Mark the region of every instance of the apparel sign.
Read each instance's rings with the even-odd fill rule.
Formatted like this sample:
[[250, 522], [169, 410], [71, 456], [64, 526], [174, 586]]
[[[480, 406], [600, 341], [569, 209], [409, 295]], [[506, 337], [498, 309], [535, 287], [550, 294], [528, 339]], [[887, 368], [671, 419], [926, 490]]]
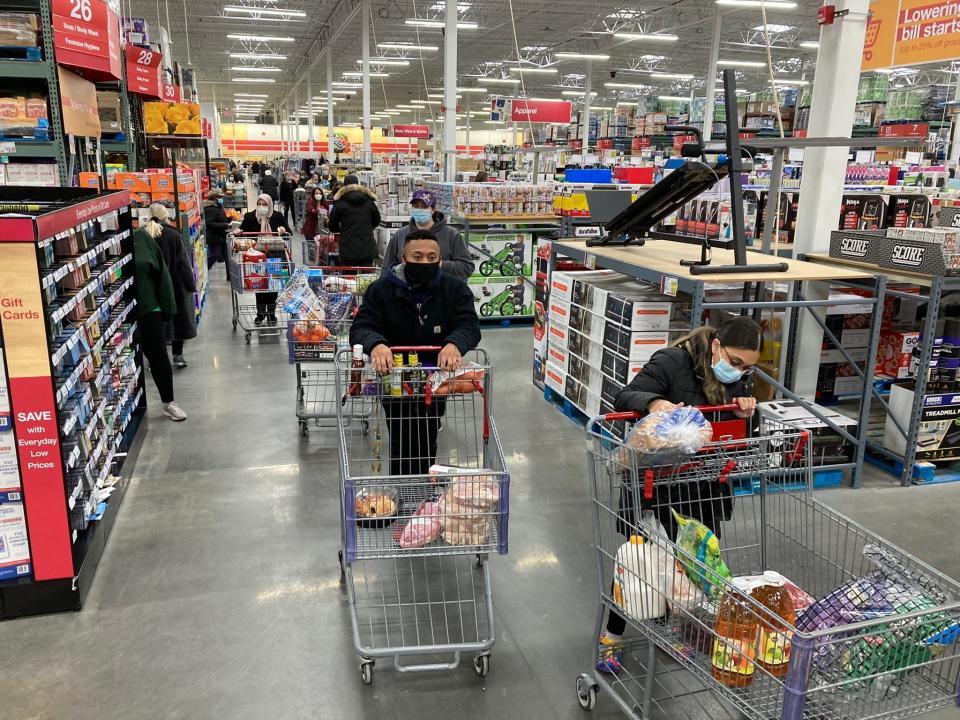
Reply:
[[52, 0], [51, 4], [56, 58], [58, 64], [86, 71], [89, 78], [98, 81], [122, 78], [119, 20], [115, 12], [109, 8], [104, 0]]
[[430, 138], [429, 126], [425, 125], [393, 125], [393, 135], [396, 137], [419, 138]]
[[511, 105], [511, 121], [528, 121], [542, 123], [561, 123], [566, 124], [570, 122], [572, 109], [572, 103], [568, 101], [541, 101], [521, 99], [513, 99]]
[[960, 3], [955, 0], [873, 0], [870, 5], [870, 16], [866, 30], [861, 71], [952, 60], [960, 54]]
[[128, 88], [129, 92], [153, 98], [161, 98], [161, 91], [160, 66], [162, 62], [162, 53], [132, 45], [128, 45], [125, 51]]

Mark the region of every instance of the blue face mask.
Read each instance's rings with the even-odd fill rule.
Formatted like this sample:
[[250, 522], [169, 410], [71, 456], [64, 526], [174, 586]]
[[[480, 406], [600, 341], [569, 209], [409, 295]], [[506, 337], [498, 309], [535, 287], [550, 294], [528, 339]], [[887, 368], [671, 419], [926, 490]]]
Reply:
[[433, 216], [433, 211], [428, 208], [414, 208], [411, 212], [412, 218], [417, 225], [423, 226], [429, 223]]
[[717, 380], [723, 384], [731, 384], [736, 382], [741, 379], [744, 374], [744, 370], [736, 368], [724, 358], [722, 352], [722, 345], [720, 348], [721, 352], [718, 361], [711, 366], [713, 372]]
[[224, 202], [225, 201], [221, 198], [217, 198], [219, 199], [216, 199], [216, 204], [219, 206], [223, 206]]

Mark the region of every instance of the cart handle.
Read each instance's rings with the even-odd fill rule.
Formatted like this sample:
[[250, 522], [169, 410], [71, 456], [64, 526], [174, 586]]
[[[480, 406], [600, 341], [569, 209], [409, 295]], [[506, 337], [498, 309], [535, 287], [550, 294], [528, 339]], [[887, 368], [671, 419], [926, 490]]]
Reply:
[[442, 350], [442, 346], [388, 346], [391, 351], [404, 352], [438, 351]]
[[373, 266], [342, 266], [320, 265], [310, 265], [309, 267], [314, 270], [333, 271], [361, 272], [376, 271], [380, 270], [380, 268]]
[[809, 440], [810, 434], [810, 430], [802, 430], [794, 448], [790, 452], [786, 454], [786, 459], [788, 463], [792, 465], [799, 460]]
[[[625, 411], [621, 412], [609, 413], [601, 416], [603, 420], [608, 422], [637, 420], [642, 417], [642, 413], [638, 411]], [[696, 406], [692, 406], [704, 413], [711, 412], [722, 412], [739, 410], [739, 406], [735, 403], [720, 405]]]

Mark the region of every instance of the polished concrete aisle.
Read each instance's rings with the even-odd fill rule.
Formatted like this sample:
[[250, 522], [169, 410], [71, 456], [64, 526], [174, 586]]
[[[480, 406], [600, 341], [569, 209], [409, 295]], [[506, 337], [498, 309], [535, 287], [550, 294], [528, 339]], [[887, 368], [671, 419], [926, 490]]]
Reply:
[[[163, 418], [154, 387], [148, 382], [150, 406], [146, 439], [126, 499], [83, 612], [0, 623], [0, 717], [21, 720], [165, 719], [206, 720], [462, 719], [583, 718], [574, 693], [575, 675], [587, 668], [593, 636], [596, 587], [583, 432], [547, 406], [530, 381], [531, 328], [488, 329], [483, 338], [495, 362], [495, 415], [512, 476], [509, 556], [491, 558], [498, 629], [491, 672], [484, 683], [467, 664], [454, 673], [398, 676], [381, 660], [373, 687], [361, 685], [345, 600], [338, 583], [337, 453], [332, 431], [315, 431], [309, 440], [300, 439], [294, 409], [294, 373], [283, 345], [247, 346], [229, 327], [229, 287], [219, 279], [212, 288], [199, 340], [187, 344], [188, 369], [176, 373], [177, 400], [191, 417], [179, 425]], [[901, 490], [879, 477], [866, 490], [830, 492], [828, 500], [955, 577], [960, 575], [958, 508], [960, 485]], [[593, 718], [621, 717], [603, 696]], [[930, 717], [957, 718], [953, 711]]]

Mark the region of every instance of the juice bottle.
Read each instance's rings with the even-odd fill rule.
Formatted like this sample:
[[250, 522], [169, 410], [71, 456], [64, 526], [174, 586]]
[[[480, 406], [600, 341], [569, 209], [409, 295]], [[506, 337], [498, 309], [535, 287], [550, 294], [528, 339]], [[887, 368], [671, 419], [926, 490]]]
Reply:
[[740, 688], [749, 686], [754, 679], [758, 624], [756, 616], [746, 605], [746, 592], [735, 590], [724, 594], [717, 612], [715, 627], [716, 637], [713, 644], [712, 659], [712, 674], [717, 681], [729, 687]]
[[769, 571], [763, 574], [764, 584], [752, 591], [751, 596], [769, 610], [770, 614], [761, 612], [757, 656], [757, 663], [777, 678], [786, 677], [790, 656], [790, 643], [788, 629], [784, 622], [791, 624], [796, 623], [796, 613], [789, 595], [785, 587], [785, 578], [778, 573]]
[[402, 396], [403, 390], [403, 357], [402, 353], [394, 353], [393, 358], [394, 366], [391, 372], [391, 382], [390, 395], [396, 397]]
[[362, 371], [364, 367], [363, 351], [363, 347], [361, 344], [357, 344], [352, 347], [351, 372], [351, 385], [359, 385], [362, 380]]

